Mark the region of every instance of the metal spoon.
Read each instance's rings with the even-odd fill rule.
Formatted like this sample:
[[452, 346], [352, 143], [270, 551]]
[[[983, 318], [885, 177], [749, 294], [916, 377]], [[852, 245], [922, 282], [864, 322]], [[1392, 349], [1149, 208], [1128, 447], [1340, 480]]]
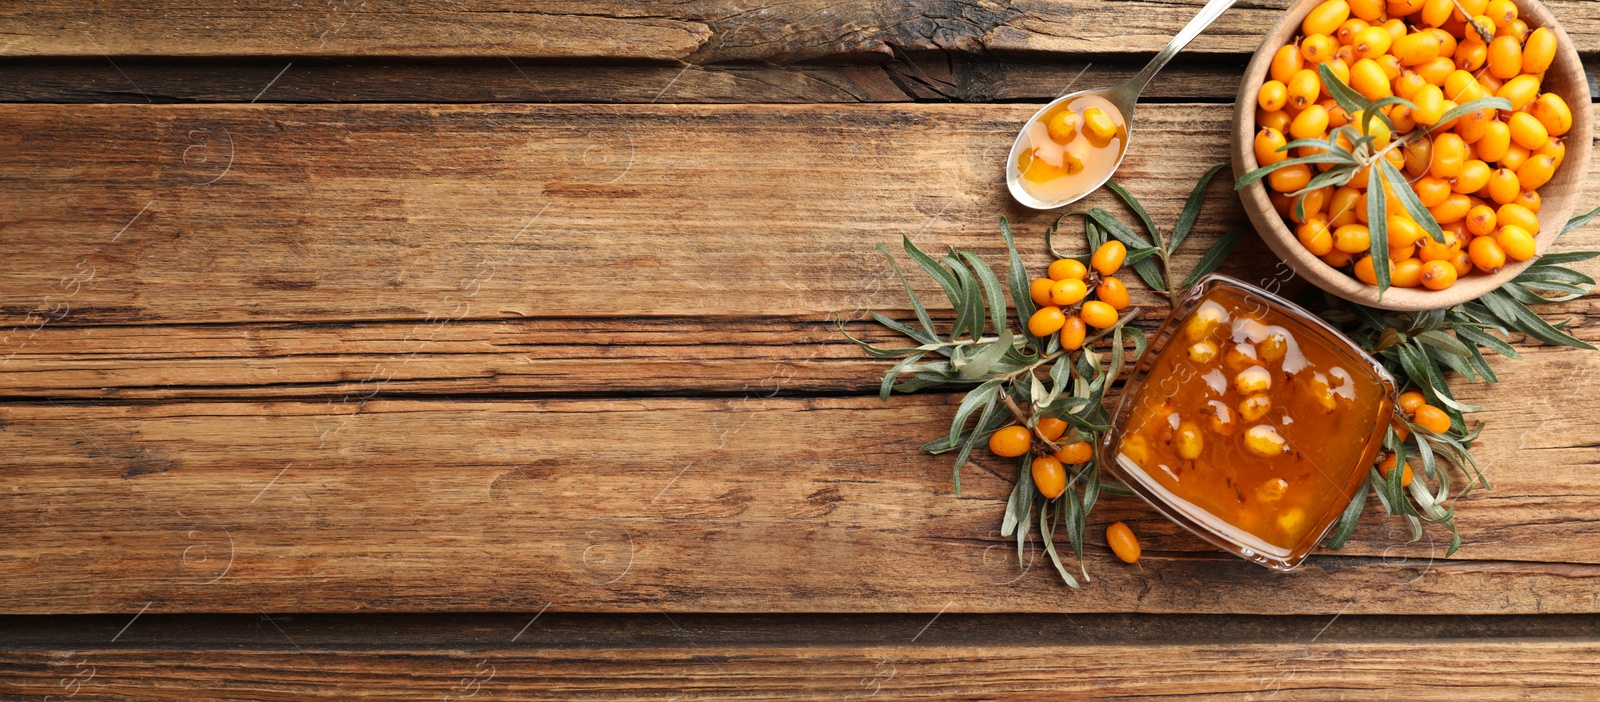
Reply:
[[[1006, 178], [1011, 194], [1020, 203], [1033, 209], [1052, 209], [1071, 204], [1102, 186], [1114, 173], [1126, 152], [1127, 134], [1131, 133], [1137, 99], [1151, 79], [1181, 50], [1237, 1], [1235, 0], [1210, 0], [1200, 11], [1141, 71], [1119, 86], [1075, 92], [1054, 100], [1034, 114], [1019, 132], [1007, 159]], [[1042, 118], [1046, 113], [1059, 104], [1090, 95], [1100, 96], [1120, 111], [1126, 126], [1121, 150], [1116, 163], [1100, 181], [1080, 194], [1061, 201], [1044, 201], [1035, 197], [1023, 188], [1017, 163], [1020, 154], [1028, 145], [1028, 127]]]

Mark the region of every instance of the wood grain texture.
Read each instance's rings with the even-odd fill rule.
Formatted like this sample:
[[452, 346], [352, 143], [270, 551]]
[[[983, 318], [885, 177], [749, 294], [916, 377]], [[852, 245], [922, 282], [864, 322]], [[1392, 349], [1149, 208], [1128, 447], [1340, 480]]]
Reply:
[[[1317, 556], [1302, 570], [1281, 576], [1210, 550], [1130, 498], [1105, 500], [1094, 523], [1125, 520], [1141, 535], [1147, 553], [1139, 569], [1113, 563], [1095, 535], [1089, 557], [1094, 583], [1078, 593], [1061, 586], [1035, 548], [1021, 571], [1014, 547], [996, 533], [1010, 469], [984, 454], [966, 468], [963, 496], [952, 496], [947, 458], [924, 455], [916, 447], [946, 423], [954, 397], [768, 399], [757, 395], [717, 400], [636, 399], [469, 402], [346, 398], [316, 403], [167, 402], [155, 405], [75, 406], [50, 403], [0, 406], [8, 453], [0, 461], [6, 542], [0, 549], [0, 613], [180, 611], [485, 611], [553, 607], [554, 611], [802, 611], [923, 612], [1108, 611], [1255, 613], [1513, 613], [1594, 611], [1600, 530], [1588, 515], [1600, 494], [1600, 448], [1583, 438], [1581, 406], [1597, 394], [1580, 379], [1540, 396], [1549, 407], [1492, 405], [1482, 458], [1499, 489], [1467, 498], [1459, 505], [1466, 547], [1446, 562], [1441, 534], [1409, 547], [1396, 545], [1405, 529], [1374, 514], [1345, 551]], [[1527, 383], [1553, 387], [1563, 370], [1592, 379], [1592, 359], [1555, 351], [1523, 362]]]
[[[572, 59], [605, 57], [705, 63], [734, 60], [787, 62], [850, 55], [922, 50], [1069, 52], [1155, 52], [1193, 16], [1201, 2], [1100, 2], [1096, 0], [1028, 0], [1016, 3], [921, 0], [910, 2], [808, 0], [763, 6], [729, 0], [685, 4], [670, 2], [547, 2], [535, 8], [509, 0], [464, 0], [446, 3], [399, 2], [377, 5], [349, 0], [311, 6], [287, 0], [273, 0], [242, 5], [161, 0], [133, 7], [105, 1], [44, 0], [0, 9], [0, 54], [80, 56], [176, 55], [183, 56], [496, 56]], [[1187, 49], [1199, 53], [1252, 51], [1286, 2], [1273, 0], [1235, 6]], [[1600, 23], [1583, 0], [1552, 0], [1549, 4], [1585, 53], [1600, 50]]]
[[[0, 651], [0, 694], [11, 700], [74, 693], [73, 700], [342, 700], [491, 699], [503, 700], [844, 699], [1002, 699], [1159, 697], [1178, 694], [1187, 699], [1362, 699], [1391, 695], [1411, 698], [1526, 699], [1531, 688], [1552, 698], [1586, 698], [1599, 684], [1600, 641], [1515, 641], [1511, 640], [1125, 646], [1068, 646], [1050, 642], [1024, 646], [971, 645], [794, 646], [732, 647], [696, 644], [692, 638], [675, 648], [551, 649], [476, 646], [465, 649], [369, 648], [354, 650], [302, 646], [279, 638], [277, 650], [209, 650], [187, 653], [165, 648], [90, 646], [74, 650]], [[264, 638], [280, 634], [267, 627]]]
[[[445, 323], [477, 319], [791, 316], [822, 320], [905, 304], [891, 271], [872, 246], [910, 234], [924, 249], [953, 245], [993, 257], [1001, 251], [996, 220], [1006, 215], [1023, 235], [1029, 265], [1041, 270], [1047, 258], [1038, 235], [1056, 215], [1024, 210], [1005, 193], [997, 165], [1031, 105], [852, 105], [848, 106], [374, 106], [17, 105], [0, 107], [0, 224], [0, 258], [17, 263], [0, 284], [0, 353], [26, 348], [34, 328], [43, 325], [416, 320]], [[1119, 172], [1159, 222], [1172, 222], [1196, 176], [1226, 158], [1227, 113], [1213, 105], [1152, 105], [1140, 112], [1140, 131]], [[1244, 222], [1237, 201], [1218, 178], [1211, 203], [1179, 267], [1192, 265], [1210, 237]], [[1272, 276], [1273, 258], [1263, 252], [1241, 261], [1251, 280]], [[1563, 240], [1568, 247], [1595, 247], [1600, 229], [1591, 228]], [[1086, 204], [1119, 208], [1112, 196], [1100, 192]]]

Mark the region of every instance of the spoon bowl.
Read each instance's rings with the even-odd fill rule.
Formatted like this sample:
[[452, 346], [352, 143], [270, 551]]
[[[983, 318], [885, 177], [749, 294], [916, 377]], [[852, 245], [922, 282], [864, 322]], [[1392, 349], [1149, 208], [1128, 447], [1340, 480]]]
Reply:
[[[1005, 174], [1009, 190], [1016, 201], [1027, 207], [1042, 210], [1056, 209], [1075, 202], [1104, 185], [1119, 167], [1126, 153], [1128, 141], [1133, 128], [1133, 117], [1139, 95], [1158, 71], [1237, 0], [1210, 0], [1190, 22], [1138, 73], [1122, 84], [1114, 87], [1080, 91], [1057, 98], [1032, 115], [1019, 132], [1008, 155]], [[1094, 174], [1099, 179], [1071, 194], [1056, 200], [1043, 199], [1027, 190], [1019, 162], [1023, 154], [1034, 147], [1043, 119], [1059, 106], [1092, 97], [1102, 100], [1118, 112], [1122, 123], [1118, 152], [1114, 161]]]

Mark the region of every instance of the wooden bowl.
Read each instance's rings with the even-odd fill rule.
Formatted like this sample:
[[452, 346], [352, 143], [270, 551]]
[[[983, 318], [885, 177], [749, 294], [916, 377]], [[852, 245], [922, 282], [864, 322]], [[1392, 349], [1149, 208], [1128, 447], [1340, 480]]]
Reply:
[[[1254, 226], [1271, 249], [1297, 273], [1328, 292], [1366, 306], [1401, 311], [1412, 311], [1445, 308], [1472, 300], [1500, 286], [1526, 269], [1531, 261], [1511, 262], [1494, 275], [1476, 273], [1461, 278], [1454, 286], [1441, 291], [1391, 287], [1380, 300], [1375, 286], [1370, 286], [1329, 265], [1307, 251], [1271, 205], [1264, 179], [1240, 191], [1241, 200]], [[1539, 214], [1541, 229], [1536, 238], [1542, 255], [1574, 212], [1585, 179], [1593, 135], [1589, 85], [1573, 43], [1549, 10], [1537, 0], [1515, 0], [1521, 17], [1533, 29], [1545, 27], [1557, 34], [1559, 50], [1543, 82], [1544, 91], [1559, 94], [1573, 110], [1573, 127], [1564, 138], [1568, 152], [1552, 180], [1538, 190], [1543, 202]], [[1273, 53], [1295, 37], [1305, 16], [1323, 0], [1299, 0], [1284, 14], [1254, 54], [1238, 90], [1234, 121], [1233, 167], [1236, 177], [1258, 168], [1253, 147], [1256, 124], [1257, 93], [1268, 74]]]

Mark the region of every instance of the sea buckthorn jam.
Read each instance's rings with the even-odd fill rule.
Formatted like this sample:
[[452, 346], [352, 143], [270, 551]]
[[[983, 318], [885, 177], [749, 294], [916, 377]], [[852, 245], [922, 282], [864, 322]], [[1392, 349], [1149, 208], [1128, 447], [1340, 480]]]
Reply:
[[1238, 555], [1277, 569], [1292, 569], [1312, 551], [1345, 508], [1373, 464], [1392, 408], [1393, 381], [1386, 372], [1346, 339], [1309, 314], [1268, 293], [1221, 276], [1212, 276], [1180, 305], [1155, 339], [1160, 346], [1144, 359], [1117, 411], [1120, 429], [1107, 437], [1109, 456], [1130, 487], [1176, 521]]
[[1041, 201], [1058, 202], [1074, 199], [1099, 186], [1118, 165], [1127, 141], [1126, 121], [1120, 110], [1103, 97], [1091, 93], [1054, 106], [1027, 125], [1024, 131], [1024, 147], [1016, 151], [1016, 179], [1026, 192]]

